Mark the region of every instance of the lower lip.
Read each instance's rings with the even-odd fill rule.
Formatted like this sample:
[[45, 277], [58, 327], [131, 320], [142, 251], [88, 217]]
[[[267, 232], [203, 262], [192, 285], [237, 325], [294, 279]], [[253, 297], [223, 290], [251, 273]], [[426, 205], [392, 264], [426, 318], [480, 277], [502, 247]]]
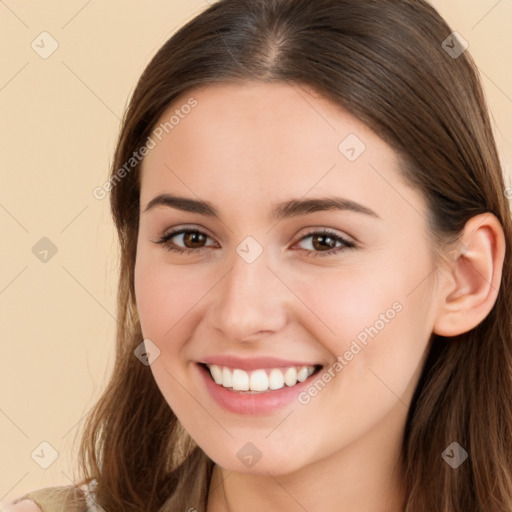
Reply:
[[233, 413], [251, 415], [261, 415], [270, 414], [283, 408], [297, 398], [298, 394], [306, 389], [317, 376], [318, 371], [308, 377], [305, 381], [296, 383], [296, 385], [289, 387], [285, 385], [282, 389], [252, 394], [244, 392], [233, 391], [215, 383], [211, 376], [210, 371], [199, 363], [197, 366], [204, 381], [207, 389], [215, 402], [223, 408]]

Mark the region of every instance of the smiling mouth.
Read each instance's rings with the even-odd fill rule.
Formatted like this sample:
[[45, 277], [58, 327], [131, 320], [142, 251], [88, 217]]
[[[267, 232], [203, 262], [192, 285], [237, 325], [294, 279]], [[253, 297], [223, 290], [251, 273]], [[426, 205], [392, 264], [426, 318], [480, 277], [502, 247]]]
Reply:
[[292, 387], [299, 383], [303, 382], [311, 376], [319, 372], [323, 365], [303, 366], [293, 366], [280, 368], [258, 369], [249, 371], [212, 364], [208, 364], [200, 363], [209, 373], [213, 381], [217, 384], [229, 390], [237, 392], [244, 392], [248, 394], [261, 393], [278, 390], [287, 387]]

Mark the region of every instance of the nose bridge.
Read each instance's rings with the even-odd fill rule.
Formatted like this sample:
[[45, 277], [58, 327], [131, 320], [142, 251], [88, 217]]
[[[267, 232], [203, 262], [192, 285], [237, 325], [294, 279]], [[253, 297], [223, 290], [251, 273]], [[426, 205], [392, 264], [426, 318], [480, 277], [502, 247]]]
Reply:
[[262, 331], [272, 331], [280, 329], [286, 320], [286, 309], [282, 303], [284, 291], [281, 283], [268, 268], [268, 260], [264, 251], [255, 259], [245, 258], [243, 251], [241, 255], [237, 253], [232, 259], [231, 267], [220, 285], [215, 299], [213, 320], [215, 327], [222, 331], [225, 337], [235, 340], [242, 340]]
[[238, 301], [251, 298], [255, 300], [263, 297], [261, 295], [264, 291], [268, 291], [268, 279], [271, 274], [268, 268], [268, 260], [263, 254], [254, 261], [247, 261], [238, 255], [233, 258], [233, 263], [230, 271], [227, 277], [226, 296], [239, 300]]

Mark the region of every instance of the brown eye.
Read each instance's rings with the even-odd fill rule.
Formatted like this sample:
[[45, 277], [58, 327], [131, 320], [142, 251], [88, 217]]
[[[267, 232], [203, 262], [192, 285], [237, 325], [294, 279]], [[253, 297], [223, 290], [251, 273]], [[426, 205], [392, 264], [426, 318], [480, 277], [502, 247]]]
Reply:
[[321, 234], [319, 235], [314, 235], [312, 238], [313, 241], [312, 244], [315, 249], [320, 250], [326, 249], [329, 250], [336, 246], [336, 240], [328, 235]]
[[333, 255], [341, 251], [348, 249], [355, 248], [355, 244], [341, 237], [333, 232], [324, 230], [312, 232], [301, 238], [299, 242], [300, 244], [309, 239], [311, 240], [309, 244], [311, 248], [307, 249], [303, 247], [300, 249], [304, 252], [315, 257], [320, 256], [326, 256]]
[[198, 248], [203, 246], [202, 244], [206, 241], [207, 237], [205, 234], [195, 231], [188, 231], [183, 236], [183, 241], [184, 245], [188, 248]]
[[158, 240], [155, 243], [163, 245], [167, 250], [181, 254], [184, 253], [192, 254], [201, 252], [209, 246], [206, 243], [209, 237], [207, 234], [197, 230], [185, 229], [173, 231], [164, 235]]

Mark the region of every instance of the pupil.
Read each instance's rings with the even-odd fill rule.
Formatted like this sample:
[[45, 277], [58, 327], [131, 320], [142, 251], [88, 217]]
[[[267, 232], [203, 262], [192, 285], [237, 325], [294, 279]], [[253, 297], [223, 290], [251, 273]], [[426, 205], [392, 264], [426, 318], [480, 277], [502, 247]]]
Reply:
[[319, 240], [319, 239], [324, 241], [324, 244], [318, 244], [314, 242], [313, 246], [314, 245], [316, 249], [324, 247], [327, 243], [328, 249], [329, 249], [333, 247], [333, 240], [330, 236], [326, 235], [320, 235], [315, 237], [314, 236], [314, 240]]
[[203, 236], [203, 235], [197, 232], [192, 232], [190, 233], [186, 233], [184, 239], [186, 244], [191, 243], [194, 248], [196, 246], [193, 244], [199, 243], [199, 247], [200, 246]]

